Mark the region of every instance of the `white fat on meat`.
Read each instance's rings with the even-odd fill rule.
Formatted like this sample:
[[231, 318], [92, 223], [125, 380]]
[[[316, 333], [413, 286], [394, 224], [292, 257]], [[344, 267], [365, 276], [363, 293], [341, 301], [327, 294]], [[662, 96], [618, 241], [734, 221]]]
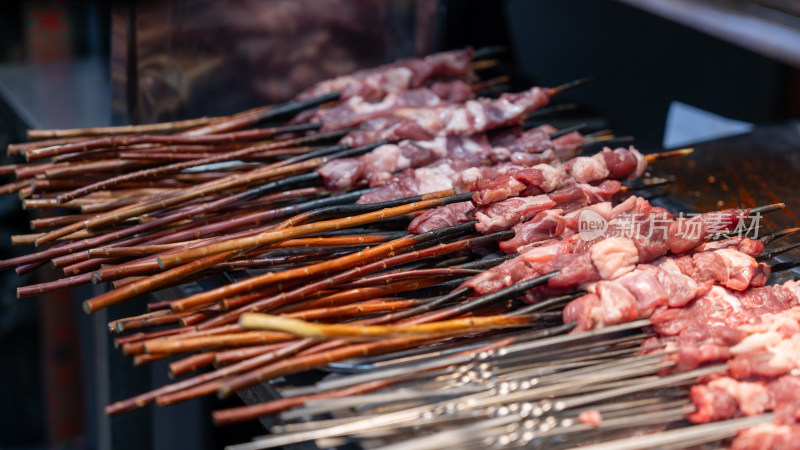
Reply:
[[572, 230], [579, 230], [581, 213], [582, 214], [586, 211], [594, 212], [607, 221], [611, 217], [612, 209], [612, 204], [609, 202], [596, 203], [598, 204], [591, 205], [578, 209], [563, 216], [567, 227]]
[[609, 218], [614, 218], [627, 213], [634, 209], [636, 207], [638, 198], [634, 196], [631, 196], [621, 203], [613, 207]]
[[617, 278], [634, 269], [638, 261], [638, 251], [633, 241], [629, 239], [609, 238], [601, 241], [593, 245], [589, 251], [591, 260], [598, 272], [601, 278], [607, 280]]
[[467, 101], [464, 108], [468, 111], [472, 118], [474, 125], [474, 130], [484, 130], [487, 125], [487, 121], [486, 116], [483, 105], [477, 101]]
[[396, 87], [408, 88], [410, 86], [411, 80], [413, 76], [413, 72], [409, 69], [405, 67], [399, 67], [383, 71], [385, 78], [391, 86]]
[[425, 148], [431, 151], [436, 157], [436, 159], [440, 159], [446, 157], [448, 153], [448, 142], [447, 137], [443, 136], [438, 136], [432, 140], [424, 141], [415, 141], [415, 144], [420, 147]]
[[725, 283], [726, 287], [739, 291], [743, 291], [748, 288], [758, 266], [754, 258], [733, 248], [724, 248], [714, 252], [723, 259], [728, 270], [728, 275]]
[[600, 152], [590, 157], [578, 157], [573, 159], [569, 167], [569, 173], [579, 183], [587, 183], [607, 178], [610, 173], [605, 162], [604, 156]]
[[737, 401], [740, 411], [746, 415], [751, 416], [763, 413], [771, 405], [769, 391], [763, 384], [736, 380], [729, 377], [722, 377], [711, 381], [707, 385], [711, 388], [722, 389], [726, 391]]
[[482, 171], [477, 167], [474, 167], [463, 170], [460, 175], [460, 185], [465, 186], [474, 186], [482, 177]]
[[478, 155], [483, 156], [483, 155], [487, 149], [482, 143], [471, 137], [465, 137], [461, 139], [462, 147], [466, 152], [474, 155]]
[[631, 145], [628, 150], [635, 156], [637, 161], [637, 165], [635, 170], [627, 179], [628, 181], [632, 181], [637, 179], [641, 177], [644, 173], [648, 165], [648, 163], [644, 156], [637, 150]]
[[360, 96], [354, 96], [347, 100], [346, 103], [352, 110], [360, 115], [366, 115], [387, 110], [387, 109], [392, 107], [397, 101], [398, 95], [394, 93], [390, 93], [382, 100], [378, 102], [370, 102], [366, 101]]
[[471, 102], [467, 102], [467, 108], [451, 108], [450, 113], [448, 116], [444, 130], [444, 134], [466, 134], [474, 131], [470, 123], [468, 109]]
[[453, 181], [457, 175], [455, 171], [447, 164], [442, 164], [432, 167], [424, 167], [415, 170], [415, 178], [419, 181], [419, 194], [425, 194], [454, 188], [453, 187]]
[[507, 121], [513, 119], [517, 117], [524, 112], [525, 112], [525, 108], [523, 106], [519, 106], [513, 103], [506, 98], [501, 97], [500, 99], [494, 102], [494, 111], [501, 111], [502, 113], [501, 118], [502, 116], [503, 121]]
[[533, 247], [521, 254], [521, 256], [525, 261], [532, 262], [543, 263], [549, 261], [559, 255], [564, 253], [569, 249], [565, 247], [565, 244], [559, 241], [551, 244], [537, 246]]
[[395, 116], [408, 120], [416, 122], [423, 130], [439, 130], [441, 127], [441, 120], [439, 112], [439, 108], [400, 108], [394, 111]]
[[537, 169], [541, 171], [544, 178], [544, 181], [538, 187], [544, 192], [552, 192], [564, 185], [568, 177], [565, 170], [561, 166], [555, 167], [549, 164], [539, 164], [532, 167], [532, 169]]
[[715, 312], [710, 315], [716, 322], [728, 324], [743, 312], [740, 300], [723, 287], [718, 285], [713, 285], [707, 294], [697, 301], [708, 301], [715, 305]]
[[639, 308], [636, 299], [633, 294], [616, 282], [606, 281], [601, 281], [596, 284], [596, 291], [600, 299], [600, 306], [602, 310], [604, 325], [611, 325], [626, 322], [637, 319]]
[[[401, 150], [398, 145], [388, 144], [379, 147], [361, 157], [361, 160], [365, 165], [370, 174], [377, 177], [375, 181], [388, 179], [397, 169], [401, 164]], [[408, 166], [408, 161], [402, 158]]]

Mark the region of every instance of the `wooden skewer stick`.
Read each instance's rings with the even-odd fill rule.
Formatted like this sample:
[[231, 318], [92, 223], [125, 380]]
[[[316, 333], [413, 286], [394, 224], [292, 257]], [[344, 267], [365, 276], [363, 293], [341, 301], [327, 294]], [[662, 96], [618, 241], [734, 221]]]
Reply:
[[371, 223], [407, 214], [412, 212], [467, 200], [474, 193], [454, 194], [452, 190], [446, 190], [422, 196], [423, 200], [396, 207], [345, 218], [318, 222], [274, 231], [269, 231], [253, 236], [230, 240], [167, 255], [159, 258], [159, 266], [163, 268], [173, 267], [202, 256], [235, 249], [243, 249], [272, 244], [293, 238], [315, 233], [352, 227]]
[[238, 150], [195, 160], [180, 162], [158, 167], [129, 173], [88, 185], [60, 195], [57, 198], [59, 202], [65, 202], [124, 182], [157, 177], [162, 177], [168, 174], [177, 173], [187, 169], [204, 165], [235, 160], [246, 155], [271, 150], [299, 146], [323, 139], [339, 136], [341, 132], [319, 133], [312, 136], [295, 138], [262, 145], [251, 146]]
[[209, 181], [158, 200], [121, 208], [107, 213], [101, 214], [82, 223], [75, 224], [52, 231], [36, 241], [37, 245], [47, 242], [82, 228], [91, 229], [97, 227], [105, 226], [185, 202], [230, 189], [238, 188], [262, 181], [306, 172], [331, 159], [367, 151], [383, 143], [376, 143], [369, 145], [326, 156], [314, 158], [297, 163], [278, 167], [270, 165], [254, 169], [244, 174], [234, 174], [222, 179]]
[[280, 134], [315, 130], [320, 128], [321, 124], [302, 124], [277, 127], [254, 129], [221, 134], [198, 136], [160, 135], [147, 135], [123, 136], [119, 137], [111, 136], [65, 145], [26, 150], [24, 154], [28, 161], [32, 161], [77, 152], [86, 152], [91, 150], [134, 146], [144, 144], [160, 144], [169, 145], [192, 144], [206, 144], [229, 143], [244, 140], [251, 140], [268, 138]]
[[287, 332], [299, 337], [318, 339], [347, 338], [362, 338], [372, 339], [390, 337], [413, 336], [429, 336], [443, 334], [470, 333], [495, 329], [524, 327], [533, 324], [539, 319], [538, 315], [530, 315], [508, 316], [502, 315], [473, 317], [435, 322], [417, 325], [389, 325], [355, 326], [343, 324], [319, 324], [297, 319], [258, 313], [244, 313], [239, 320], [239, 324], [244, 328], [262, 330]]
[[[302, 300], [307, 296], [319, 290], [332, 288], [339, 283], [349, 281], [357, 277], [408, 262], [470, 248], [472, 246], [509, 238], [514, 233], [506, 231], [490, 235], [433, 246], [426, 249], [402, 254], [385, 258], [369, 264], [361, 265], [313, 283], [307, 284], [299, 288], [257, 301], [224, 314], [213, 319], [203, 326], [217, 325], [233, 321], [244, 312], [264, 311], [284, 305], [292, 301]], [[240, 291], [251, 286], [243, 283], [239, 283], [235, 286], [229, 285], [229, 290]], [[306, 267], [297, 270], [308, 270], [317, 269], [325, 266], [324, 262], [315, 266]], [[214, 298], [222, 291], [218, 291], [210, 295]], [[262, 284], [266, 278], [262, 278], [256, 282]], [[190, 302], [187, 298], [183, 302]]]
[[78, 137], [132, 135], [130, 134], [153, 133], [158, 133], [184, 130], [190, 128], [198, 127], [222, 120], [225, 117], [201, 117], [199, 118], [150, 124], [84, 128], [66, 129], [31, 129], [27, 132], [29, 140], [40, 140], [44, 139]]
[[[273, 284], [315, 275], [319, 275], [336, 270], [348, 270], [364, 261], [378, 260], [392, 253], [432, 238], [436, 239], [439, 233], [431, 232], [415, 236], [410, 236], [379, 245], [351, 255], [346, 255], [336, 259], [297, 269], [274, 273], [269, 273], [248, 279], [241, 282], [226, 286], [178, 300], [172, 303], [172, 310], [179, 311], [216, 302], [230, 296], [250, 292], [256, 289]], [[288, 228], [282, 231], [289, 231], [297, 228]], [[475, 225], [469, 224], [464, 229]], [[342, 278], [341, 282], [350, 281]], [[309, 227], [315, 224], [301, 226]]]
[[684, 157], [692, 153], [695, 150], [692, 148], [685, 148], [671, 151], [667, 151], [656, 153], [644, 155], [645, 159], [648, 163], [669, 159], [680, 158]]

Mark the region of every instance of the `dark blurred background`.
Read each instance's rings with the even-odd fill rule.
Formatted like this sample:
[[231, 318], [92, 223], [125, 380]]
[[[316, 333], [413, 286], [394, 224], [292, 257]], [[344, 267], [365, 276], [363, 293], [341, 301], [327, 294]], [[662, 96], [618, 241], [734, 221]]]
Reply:
[[[654, 148], [661, 146], [669, 103], [676, 100], [731, 118], [760, 125], [800, 117], [800, 12], [794, 1], [658, 0], [503, 0], [317, 0], [227, 1], [193, 0], [106, 2], [102, 1], [30, 0], [3, 2], [0, 18], [0, 147], [24, 140], [27, 127], [61, 128], [149, 122], [229, 113], [287, 99], [314, 81], [402, 57], [462, 46], [504, 45], [507, 50], [491, 73], [511, 75], [513, 90], [536, 84], [553, 85], [592, 75], [594, 84], [566, 94], [563, 100], [578, 103], [575, 120], [590, 118], [622, 135], [633, 135], [639, 147]], [[161, 409], [149, 408], [111, 421], [102, 414], [104, 404], [165, 383], [165, 363], [134, 368], [110, 346], [104, 323], [129, 311], [114, 309], [87, 318], [77, 304], [103, 287], [84, 288], [17, 302], [15, 286], [48, 280], [47, 267], [21, 277], [10, 271], [0, 273], [0, 398], [0, 448], [216, 448], [264, 432], [256, 424], [220, 431], [211, 426], [207, 410], [221, 406], [212, 399]], [[31, 213], [20, 210], [17, 198], [0, 197], [0, 249], [3, 259], [23, 253], [9, 244], [9, 235], [27, 233]], [[11, 163], [3, 152], [1, 164]]]

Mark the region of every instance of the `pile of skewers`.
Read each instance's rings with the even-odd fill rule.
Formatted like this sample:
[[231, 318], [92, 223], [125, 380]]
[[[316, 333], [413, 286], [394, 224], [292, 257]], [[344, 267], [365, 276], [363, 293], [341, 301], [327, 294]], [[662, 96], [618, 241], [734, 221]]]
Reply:
[[[215, 393], [221, 397], [302, 371], [333, 367], [344, 373], [305, 387], [281, 386], [279, 400], [214, 412], [214, 420], [221, 425], [279, 413], [286, 423], [269, 436], [237, 447], [265, 448], [315, 439], [330, 447], [357, 440], [365, 445], [410, 448], [521, 446], [569, 447], [620, 438], [607, 448], [641, 448], [657, 445], [692, 445], [732, 438], [734, 448], [756, 448], [765, 442], [792, 443], [800, 431], [798, 417], [800, 288], [794, 281], [768, 286], [772, 273], [789, 271], [794, 265], [769, 261], [795, 246], [764, 247], [796, 229], [760, 233], [756, 221], [782, 204], [683, 216], [654, 205], [645, 196], [665, 185], [646, 173], [651, 163], [688, 154], [691, 149], [645, 154], [632, 147], [592, 151], [595, 145], [621, 141], [608, 131], [582, 135], [581, 127], [557, 129], [546, 123], [565, 107], [549, 105], [553, 97], [586, 81], [483, 98], [477, 94], [504, 82], [504, 78], [481, 81], [477, 73], [487, 52], [463, 49], [407, 60], [318, 83], [285, 104], [254, 109], [232, 116], [148, 125], [74, 130], [31, 130], [29, 143], [11, 145], [8, 153], [25, 157], [26, 163], [1, 168], [18, 179], [0, 188], [4, 194], [18, 193], [25, 208], [56, 212], [30, 224], [38, 233], [12, 237], [16, 245], [36, 245], [29, 254], [0, 262], [24, 275], [47, 263], [64, 271], [64, 278], [17, 289], [21, 298], [89, 283], [110, 282], [111, 290], [82, 303], [88, 313], [159, 290], [222, 274], [238, 275], [217, 289], [147, 304], [148, 311], [108, 323], [119, 348], [137, 364], [180, 356], [168, 365], [174, 377], [206, 371], [106, 407], [112, 415], [154, 404], [165, 405]], [[425, 438], [410, 439], [409, 429]]]

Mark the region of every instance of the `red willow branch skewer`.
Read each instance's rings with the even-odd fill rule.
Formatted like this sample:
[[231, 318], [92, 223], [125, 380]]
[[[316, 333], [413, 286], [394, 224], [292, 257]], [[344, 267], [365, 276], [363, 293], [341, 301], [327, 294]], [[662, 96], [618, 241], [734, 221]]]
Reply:
[[[123, 182], [156, 177], [179, 172], [189, 168], [210, 164], [235, 160], [246, 155], [276, 149], [293, 147], [341, 135], [340, 131], [316, 134], [311, 136], [294, 138], [256, 146], [247, 147], [243, 149], [212, 156], [202, 159], [181, 162], [126, 174], [108, 179], [62, 194], [57, 197], [59, 202], [65, 202], [109, 187]], [[141, 160], [130, 160], [136, 162]]]
[[318, 130], [321, 124], [301, 124], [276, 127], [254, 129], [220, 134], [193, 136], [169, 135], [140, 135], [116, 137], [112, 136], [70, 144], [36, 149], [25, 150], [25, 156], [28, 161], [32, 161], [65, 154], [101, 149], [115, 149], [145, 144], [185, 145], [196, 144], [227, 144], [244, 140], [252, 140], [269, 138], [280, 134]]
[[[192, 263], [182, 265], [185, 253], [197, 254], [193, 248], [160, 257], [158, 261], [159, 266], [164, 266], [163, 257], [178, 256], [172, 259], [171, 269], [138, 282], [133, 283], [119, 290], [112, 291], [84, 302], [84, 310], [88, 313], [154, 289], [177, 278], [183, 277], [212, 266], [217, 263], [224, 261], [248, 248], [277, 243], [292, 238], [320, 232], [360, 225], [406, 214], [410, 212], [437, 206], [456, 201], [463, 201], [464, 195], [441, 196], [452, 192], [443, 192], [438, 195], [426, 196], [431, 199], [348, 218], [311, 224], [272, 232], [265, 232], [254, 236], [225, 241], [198, 248], [200, 255], [210, 255], [201, 258]], [[419, 241], [409, 237], [409, 244]]]
[[[155, 272], [160, 269], [156, 258], [147, 258], [147, 260], [140, 260], [100, 270], [97, 274], [97, 282], [113, 279], [124, 276]], [[152, 242], [176, 241], [189, 236], [197, 238], [213, 233], [221, 233], [241, 225], [239, 218], [222, 224], [212, 224], [208, 226], [186, 230], [178, 230], [167, 239], [162, 238]], [[196, 247], [206, 242], [210, 244], [221, 241], [250, 236], [270, 230], [271, 226], [267, 225], [213, 238], [206, 241], [202, 241], [195, 244], [186, 244], [190, 247]], [[323, 201], [312, 201], [305, 203], [306, 207], [311, 207], [315, 205], [331, 203], [336, 198]], [[276, 210], [280, 213], [288, 213], [301, 205]], [[253, 226], [259, 225], [261, 215], [257, 214], [254, 218], [251, 214], [250, 219], [258, 219], [255, 223], [249, 223]], [[183, 249], [168, 250], [168, 253], [174, 253]], [[266, 212], [271, 214], [275, 210]], [[244, 222], [252, 222], [252, 220], [247, 220]], [[279, 185], [282, 181], [275, 182]]]
[[[350, 268], [362, 261], [382, 257], [400, 248], [440, 236], [436, 233], [427, 233], [419, 236], [416, 240], [411, 236], [392, 241], [354, 254], [343, 256], [334, 260], [321, 263], [300, 270], [269, 274], [251, 278], [242, 284], [223, 286], [215, 290], [178, 300], [172, 303], [172, 308], [177, 311], [189, 308], [195, 308], [201, 305], [213, 303], [231, 295], [249, 292], [272, 283], [285, 281], [299, 276], [303, 277], [313, 273], [325, 273], [332, 270], [338, 269], [342, 270]], [[279, 236], [284, 232], [301, 228], [314, 232], [321, 223], [328, 229], [345, 228], [346, 221], [351, 222], [352, 226], [370, 222], [374, 218], [388, 217], [380, 214], [383, 209], [375, 213], [369, 213], [358, 216], [287, 228], [266, 233], [267, 237], [271, 234]], [[400, 215], [410, 210], [396, 208], [405, 208], [400, 206], [392, 209]], [[453, 203], [455, 196], [449, 196], [446, 201]], [[423, 200], [423, 202], [442, 201], [436, 199], [432, 200]], [[427, 198], [423, 196], [410, 199]], [[450, 232], [445, 229], [444, 233]], [[362, 222], [364, 218], [368, 220]]]
[[[383, 325], [367, 325], [355, 326], [344, 324], [319, 324], [293, 318], [276, 316], [258, 313], [244, 313], [239, 319], [239, 323], [243, 328], [252, 329], [287, 332], [302, 338], [322, 339], [341, 338], [372, 339], [407, 336], [420, 336], [431, 337], [441, 335], [446, 335], [450, 336], [462, 333], [471, 333], [496, 329], [525, 327], [533, 324], [540, 319], [539, 315], [523, 315], [507, 316], [503, 315], [481, 316], [432, 322], [423, 324]], [[561, 313], [556, 313], [559, 318]]]
[[[365, 265], [361, 265], [299, 288], [257, 301], [241, 307], [217, 317], [203, 324], [205, 328], [235, 321], [241, 314], [248, 312], [263, 311], [285, 305], [291, 302], [301, 300], [315, 291], [336, 286], [340, 283], [346, 282], [361, 276], [408, 262], [441, 255], [504, 239], [513, 235], [513, 231], [506, 231], [491, 235], [453, 242], [448, 244], [439, 244], [435, 246], [390, 257]], [[292, 275], [289, 270], [270, 277], [263, 275], [251, 283], [239, 283], [231, 289], [227, 289], [226, 296], [232, 293], [242, 293], [254, 288], [265, 285], [275, 279]], [[173, 302], [173, 310], [179, 310], [186, 305], [196, 305], [199, 300], [207, 302], [212, 298], [215, 302], [227, 288], [234, 285], [228, 285], [213, 291], [207, 296], [200, 295]], [[459, 225], [455, 230], [469, 228], [474, 224]], [[328, 264], [323, 263], [316, 266], [322, 268]], [[304, 268], [311, 270], [314, 266]]]
[[297, 163], [275, 167], [271, 165], [254, 169], [242, 174], [233, 174], [221, 179], [212, 180], [184, 190], [159, 200], [122, 208], [111, 212], [99, 215], [80, 224], [74, 224], [51, 232], [37, 240], [37, 245], [47, 242], [82, 228], [90, 229], [109, 225], [171, 206], [203, 197], [207, 195], [245, 186], [276, 177], [285, 176], [302, 173], [312, 169], [328, 160], [342, 154], [357, 154], [371, 149], [375, 145], [370, 145], [335, 154], [313, 158]]
[[121, 135], [130, 135], [144, 133], [155, 133], [177, 131], [203, 126], [226, 119], [228, 117], [201, 117], [199, 118], [150, 124], [98, 127], [66, 129], [31, 129], [27, 131], [28, 139], [40, 141], [47, 139], [76, 138], [82, 138], [94, 136]]
[[[182, 386], [166, 386], [161, 389], [174, 391], [175, 395], [163, 394], [158, 399], [159, 404], [167, 404], [210, 393], [219, 388], [224, 386], [224, 382], [219, 382], [203, 383], [192, 389], [181, 390]], [[275, 347], [260, 346], [262, 347], [250, 348], [218, 353], [221, 358], [230, 358], [230, 356], [240, 357], [245, 356], [256, 356], [273, 349]], [[385, 323], [386, 319], [394, 317], [396, 314], [388, 314], [377, 320], [373, 319], [365, 321], [368, 323]], [[273, 354], [259, 358], [261, 365], [271, 362], [277, 359]], [[318, 359], [319, 355], [328, 356], [330, 353], [321, 353], [324, 347], [330, 348], [330, 345], [314, 346], [319, 348], [319, 350], [314, 358]], [[313, 340], [305, 339], [298, 342], [297, 345], [310, 346], [314, 344]], [[361, 347], [352, 347], [348, 349], [349, 352], [360, 351]], [[403, 341], [403, 345], [417, 341], [412, 339]], [[405, 313], [414, 315], [415, 310], [408, 310]], [[134, 399], [124, 402], [129, 405]], [[164, 350], [158, 347], [151, 350]], [[305, 354], [311, 349], [301, 352]], [[136, 406], [143, 406], [141, 402]], [[427, 310], [423, 307], [422, 311]], [[284, 345], [293, 345], [291, 344], [281, 344]]]

